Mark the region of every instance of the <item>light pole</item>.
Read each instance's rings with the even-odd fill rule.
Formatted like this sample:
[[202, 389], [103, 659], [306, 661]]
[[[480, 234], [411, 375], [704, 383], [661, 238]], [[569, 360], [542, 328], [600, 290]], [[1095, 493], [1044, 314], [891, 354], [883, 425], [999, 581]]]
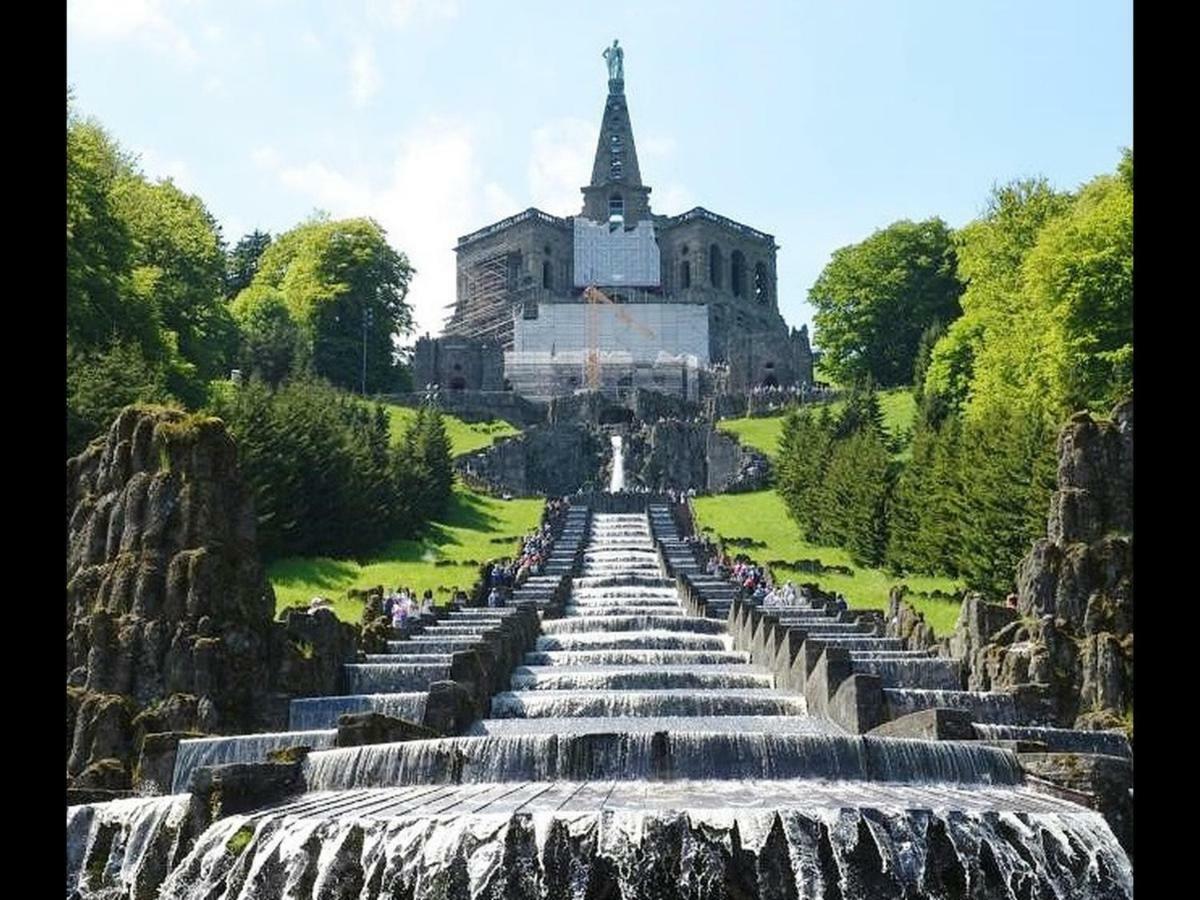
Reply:
[[367, 337], [368, 329], [372, 323], [372, 309], [366, 308], [362, 318], [363, 337], [362, 335], [362, 364], [361, 387], [361, 394], [365, 398], [367, 348]]

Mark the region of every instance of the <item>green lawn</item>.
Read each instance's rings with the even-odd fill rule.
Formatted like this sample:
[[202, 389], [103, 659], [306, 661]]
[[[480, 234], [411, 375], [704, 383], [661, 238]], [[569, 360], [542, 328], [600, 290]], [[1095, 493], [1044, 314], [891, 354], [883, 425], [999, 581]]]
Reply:
[[[783, 426], [783, 415], [766, 418], [743, 418], [722, 420], [717, 424], [720, 429], [736, 435], [743, 444], [758, 449], [773, 460], [777, 454], [779, 437]], [[912, 427], [915, 416], [915, 400], [909, 387], [901, 387], [878, 392], [885, 427], [891, 435], [898, 436]], [[836, 401], [829, 405], [834, 416], [840, 412], [844, 401]], [[908, 451], [907, 446], [899, 458], [906, 459]]]
[[[447, 434], [451, 442], [453, 456], [459, 456], [491, 446], [495, 439], [518, 434], [520, 430], [504, 420], [498, 420], [482, 423], [468, 423], [447, 414], [443, 414]], [[399, 440], [408, 424], [416, 415], [416, 409], [389, 404], [385, 404], [389, 419], [390, 430], [393, 442]]]
[[348, 598], [346, 592], [351, 588], [406, 586], [420, 593], [431, 588], [440, 603], [448, 599], [457, 586], [469, 591], [477, 577], [479, 565], [489, 559], [512, 556], [517, 539], [537, 527], [544, 502], [539, 499], [500, 500], [456, 486], [449, 510], [418, 540], [396, 540], [368, 559], [290, 558], [274, 562], [267, 571], [276, 592], [276, 611], [297, 603], [307, 604], [317, 594], [334, 601], [334, 612], [345, 621], [360, 622], [362, 602]]
[[697, 528], [711, 536], [726, 539], [748, 538], [764, 545], [742, 548], [727, 546], [729, 553], [744, 552], [760, 563], [776, 560], [794, 561], [815, 559], [826, 565], [846, 566], [854, 570], [853, 576], [829, 573], [818, 575], [783, 566], [772, 567], [776, 578], [790, 578], [799, 582], [817, 582], [822, 589], [843, 593], [852, 607], [886, 610], [888, 592], [894, 584], [905, 583], [910, 588], [909, 601], [920, 611], [939, 636], [948, 635], [953, 629], [959, 610], [959, 602], [936, 599], [928, 595], [932, 590], [960, 593], [963, 585], [950, 579], [924, 576], [894, 577], [882, 570], [862, 567], [854, 564], [845, 550], [811, 544], [803, 540], [796, 525], [787, 515], [781, 497], [772, 491], [699, 497], [694, 500]]

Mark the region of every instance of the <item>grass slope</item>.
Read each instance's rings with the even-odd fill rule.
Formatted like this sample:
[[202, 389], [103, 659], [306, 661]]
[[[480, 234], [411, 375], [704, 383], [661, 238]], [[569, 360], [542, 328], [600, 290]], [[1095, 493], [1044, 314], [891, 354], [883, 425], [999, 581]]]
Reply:
[[[959, 602], [935, 599], [927, 595], [930, 591], [959, 592], [963, 586], [951, 579], [925, 576], [893, 577], [882, 570], [862, 567], [853, 563], [845, 550], [815, 545], [803, 540], [796, 525], [787, 515], [783, 501], [774, 490], [741, 494], [730, 494], [695, 498], [694, 505], [698, 528], [704, 533], [726, 539], [746, 538], [762, 544], [744, 548], [744, 552], [760, 563], [776, 560], [790, 561], [816, 559], [825, 565], [847, 566], [855, 571], [852, 576], [829, 573], [818, 575], [783, 566], [773, 566], [776, 578], [790, 578], [799, 582], [816, 582], [824, 589], [843, 593], [852, 607], [886, 609], [889, 589], [897, 583], [906, 583], [912, 592], [908, 598], [940, 637], [952, 632], [959, 610]], [[732, 554], [742, 549], [728, 546]]]
[[430, 525], [422, 539], [395, 541], [365, 560], [293, 557], [274, 562], [267, 571], [275, 590], [277, 612], [290, 605], [308, 602], [316, 594], [334, 600], [334, 612], [345, 621], [359, 622], [363, 604], [346, 596], [347, 589], [383, 585], [391, 589], [401, 584], [421, 592], [431, 588], [440, 603], [448, 599], [456, 586], [468, 591], [476, 580], [479, 565], [489, 559], [512, 556], [517, 539], [538, 525], [544, 501], [537, 499], [499, 500], [456, 486], [449, 508], [441, 518]]
[[[496, 439], [518, 434], [520, 430], [504, 420], [498, 420], [482, 423], [467, 423], [453, 416], [443, 414], [447, 434], [451, 442], [452, 454], [457, 457], [481, 449], [489, 447]], [[415, 409], [386, 403], [392, 442], [400, 440], [408, 424], [416, 415]]]
[[[773, 460], [777, 456], [779, 438], [783, 425], [783, 415], [766, 418], [743, 418], [722, 420], [717, 424], [720, 429], [736, 435], [743, 444], [758, 449]], [[879, 392], [879, 398], [885, 427], [891, 435], [898, 436], [912, 428], [916, 410], [915, 401], [910, 388], [901, 387]], [[835, 416], [841, 411], [844, 401], [835, 401], [831, 405], [831, 411]], [[908, 452], [907, 447], [899, 458], [906, 459]]]

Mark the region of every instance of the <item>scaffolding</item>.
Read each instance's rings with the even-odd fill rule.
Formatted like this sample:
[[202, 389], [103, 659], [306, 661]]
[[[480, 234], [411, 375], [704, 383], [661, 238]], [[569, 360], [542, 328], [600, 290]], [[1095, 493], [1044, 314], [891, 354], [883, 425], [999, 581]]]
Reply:
[[471, 252], [464, 258], [460, 256], [458, 267], [465, 280], [464, 288], [455, 303], [447, 305], [450, 314], [443, 331], [444, 335], [461, 337], [498, 344], [505, 349], [512, 345], [515, 282], [520, 272], [519, 251], [506, 242]]

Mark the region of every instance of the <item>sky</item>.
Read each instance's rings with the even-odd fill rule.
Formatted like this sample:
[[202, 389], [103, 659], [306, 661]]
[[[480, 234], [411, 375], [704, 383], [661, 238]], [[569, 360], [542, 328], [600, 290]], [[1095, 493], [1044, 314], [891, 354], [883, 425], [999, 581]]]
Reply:
[[954, 228], [980, 215], [993, 185], [1039, 174], [1066, 191], [1116, 167], [1122, 147], [1132, 146], [1132, 2], [1104, 0], [736, 0], [613, 0], [589, 4], [538, 0], [67, 0], [67, 77], [78, 112], [97, 118], [123, 147], [140, 155], [142, 171], [201, 196], [230, 244], [254, 228], [280, 234], [321, 208], [336, 217], [373, 216], [417, 269], [409, 294], [420, 332], [438, 333], [455, 290], [453, 247], [458, 237], [532, 206], [560, 216], [580, 212], [608, 85], [602, 50], [617, 37], [625, 51], [625, 88], [642, 174], [655, 213], [674, 215], [699, 205], [776, 236], [779, 306], [790, 325], [812, 324], [807, 292], [835, 251], [897, 220], [939, 216]]

